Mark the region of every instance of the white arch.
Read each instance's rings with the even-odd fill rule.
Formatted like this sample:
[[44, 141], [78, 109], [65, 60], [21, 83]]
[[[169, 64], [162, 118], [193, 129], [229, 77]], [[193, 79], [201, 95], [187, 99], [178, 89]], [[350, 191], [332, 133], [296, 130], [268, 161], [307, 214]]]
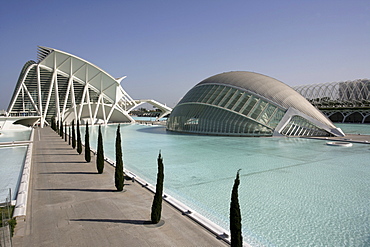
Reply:
[[125, 91], [121, 86], [121, 82], [126, 76], [116, 79], [95, 65], [83, 59], [71, 54], [55, 49], [40, 46], [38, 50], [38, 63], [31, 61], [26, 63], [22, 71], [8, 109], [7, 116], [39, 116], [42, 128], [53, 117], [61, 119], [68, 124], [75, 119], [86, 119], [93, 124], [100, 120], [105, 123], [112, 122], [135, 122], [133, 118], [129, 115], [130, 110], [145, 102], [152, 104], [162, 110], [164, 114], [168, 114], [172, 109], [154, 100], [133, 100]]

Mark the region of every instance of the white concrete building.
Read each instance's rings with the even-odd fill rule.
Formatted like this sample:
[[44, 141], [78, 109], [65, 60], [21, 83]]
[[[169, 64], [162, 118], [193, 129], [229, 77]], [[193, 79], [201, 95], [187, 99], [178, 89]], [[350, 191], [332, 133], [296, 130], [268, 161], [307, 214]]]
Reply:
[[6, 114], [7, 122], [16, 122], [22, 119], [21, 124], [28, 125], [32, 125], [37, 122], [42, 127], [50, 123], [51, 118], [62, 119], [62, 121], [68, 124], [75, 119], [84, 120], [94, 124], [100, 122], [105, 124], [111, 122], [134, 122], [134, 119], [128, 114], [131, 110], [144, 103], [149, 103], [162, 110], [161, 116], [168, 114], [172, 109], [160, 103], [153, 100], [134, 100], [125, 92], [120, 83], [126, 77], [115, 78], [97, 66], [83, 59], [65, 52], [51, 48], [43, 47], [39, 47], [38, 52], [38, 62], [32, 61], [28, 61], [23, 68], [20, 75]]

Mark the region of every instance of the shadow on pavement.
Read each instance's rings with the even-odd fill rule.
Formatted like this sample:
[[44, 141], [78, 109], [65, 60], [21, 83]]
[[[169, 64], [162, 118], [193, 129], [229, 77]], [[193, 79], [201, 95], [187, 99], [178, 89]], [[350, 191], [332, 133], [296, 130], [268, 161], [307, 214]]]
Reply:
[[151, 221], [147, 220], [126, 220], [108, 219], [70, 219], [70, 221], [74, 221], [91, 222], [98, 222], [115, 223], [129, 224], [140, 225], [148, 225], [152, 224]]
[[98, 174], [98, 172], [45, 172], [41, 173], [38, 174], [65, 174], [70, 175], [79, 174], [83, 175], [90, 174]]
[[117, 192], [117, 190], [113, 189], [74, 189], [63, 188], [59, 189], [37, 189], [35, 190], [42, 191], [73, 191], [90, 192]]

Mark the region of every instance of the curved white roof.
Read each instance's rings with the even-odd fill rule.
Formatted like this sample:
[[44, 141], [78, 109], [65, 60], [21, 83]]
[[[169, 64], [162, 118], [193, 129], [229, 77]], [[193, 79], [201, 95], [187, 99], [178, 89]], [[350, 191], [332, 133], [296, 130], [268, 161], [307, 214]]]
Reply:
[[198, 86], [204, 84], [221, 84], [234, 86], [251, 92], [257, 95], [259, 95], [277, 104], [286, 109], [293, 108], [333, 128], [336, 128], [329, 119], [317, 109], [301, 95], [293, 89], [279, 80], [260, 74], [252, 72], [240, 71], [233, 71], [219, 74], [210, 77], [202, 81], [195, 86]]
[[40, 46], [38, 48], [38, 62], [30, 61], [26, 63], [22, 70], [11, 100], [8, 109], [7, 116], [39, 116], [41, 128], [48, 121], [53, 118], [61, 119], [65, 122], [69, 123], [76, 119], [84, 119], [93, 124], [97, 122], [132, 122], [136, 121], [128, 114], [131, 110], [145, 102], [152, 104], [162, 110], [162, 116], [170, 113], [172, 109], [153, 100], [133, 100], [125, 91], [121, 85], [121, 81], [126, 77], [115, 78], [97, 66], [79, 57], [66, 52], [51, 48]]
[[[100, 92], [104, 92], [105, 96], [109, 98], [111, 102], [115, 102], [123, 96], [119, 81], [113, 77], [105, 71], [97, 66], [81, 58], [63, 51], [57, 50], [57, 49], [39, 46], [39, 55], [38, 53], [39, 64], [47, 68], [56, 69], [60, 73], [64, 73], [69, 76], [73, 75], [74, 79], [79, 79], [83, 84], [88, 81], [89, 86]], [[129, 98], [130, 102], [134, 99]]]
[[38, 63], [33, 62], [27, 62], [22, 71], [11, 101], [8, 111], [10, 115], [16, 114], [40, 116], [41, 127], [46, 121], [54, 116], [68, 123], [74, 119], [89, 118], [89, 123], [94, 123], [99, 120], [103, 120], [105, 124], [109, 121], [120, 122], [132, 122], [134, 121], [125, 109], [137, 106], [135, 101], [125, 92], [120, 83], [123, 78], [116, 79], [106, 72], [97, 66], [83, 59], [71, 54], [56, 49], [39, 46], [38, 53]]

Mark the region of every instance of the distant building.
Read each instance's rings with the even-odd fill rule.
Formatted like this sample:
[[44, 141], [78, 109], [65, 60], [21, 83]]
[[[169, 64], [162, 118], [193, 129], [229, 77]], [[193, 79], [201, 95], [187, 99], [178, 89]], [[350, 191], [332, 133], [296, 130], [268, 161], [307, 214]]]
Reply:
[[9, 123], [11, 118], [13, 118], [13, 122], [28, 126], [39, 123], [41, 127], [50, 124], [51, 117], [62, 121], [68, 124], [76, 119], [83, 120], [93, 124], [99, 122], [105, 124], [111, 122], [134, 122], [134, 120], [129, 114], [130, 111], [144, 103], [148, 103], [154, 105], [163, 111], [163, 115], [169, 113], [172, 109], [153, 100], [135, 100], [130, 97], [121, 86], [120, 82], [126, 77], [122, 77], [117, 79], [95, 65], [83, 59], [65, 52], [51, 48], [43, 47], [39, 47], [38, 52], [38, 62], [32, 61], [28, 61], [24, 66], [21, 72], [8, 108], [7, 113], [7, 121], [3, 120], [2, 123]]
[[285, 84], [268, 76], [251, 72], [236, 71], [219, 74], [208, 78], [199, 83], [190, 90], [174, 108], [167, 122], [167, 129], [171, 131], [200, 134], [240, 136], [345, 136], [342, 131], [334, 126], [332, 122], [301, 95]]
[[334, 122], [365, 123], [370, 123], [370, 79], [359, 79], [359, 80], [340, 82], [322, 83], [318, 84], [304, 85], [297, 86], [293, 88], [303, 96], [311, 103], [321, 111]]

